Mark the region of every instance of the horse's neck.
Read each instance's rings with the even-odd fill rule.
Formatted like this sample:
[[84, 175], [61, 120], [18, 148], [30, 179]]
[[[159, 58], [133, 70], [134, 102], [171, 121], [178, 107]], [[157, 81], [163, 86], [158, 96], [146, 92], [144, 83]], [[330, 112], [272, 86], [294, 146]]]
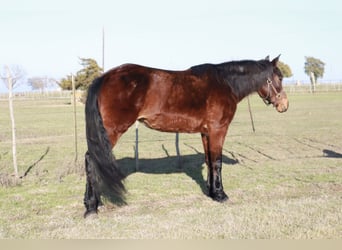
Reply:
[[221, 78], [224, 83], [229, 85], [233, 92], [237, 97], [240, 100], [249, 95], [259, 90], [266, 81], [269, 76], [270, 72], [268, 67], [259, 62], [255, 61], [239, 61], [237, 62], [230, 62], [221, 64], [216, 66], [218, 71]]
[[250, 74], [234, 76], [227, 76], [224, 81], [231, 87], [232, 91], [237, 97], [240, 101], [247, 96], [253, 93], [258, 91], [264, 83], [266, 83], [267, 78], [266, 74], [261, 73], [259, 74], [254, 74], [250, 75]]

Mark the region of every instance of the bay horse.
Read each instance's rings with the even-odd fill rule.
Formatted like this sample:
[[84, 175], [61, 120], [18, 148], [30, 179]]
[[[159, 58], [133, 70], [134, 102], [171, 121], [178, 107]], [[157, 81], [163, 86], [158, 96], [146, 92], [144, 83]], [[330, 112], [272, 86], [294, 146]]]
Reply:
[[192, 67], [183, 71], [174, 71], [151, 68], [133, 64], [126, 64], [112, 69], [93, 81], [89, 89], [85, 107], [86, 125], [86, 134], [88, 149], [85, 155], [85, 166], [87, 179], [84, 203], [86, 208], [85, 217], [92, 213], [96, 213], [102, 196], [108, 198], [111, 202], [125, 204], [125, 188], [123, 183], [124, 177], [117, 165], [112, 149], [116, 144], [121, 135], [137, 120], [143, 123], [149, 128], [165, 132], [200, 133], [205, 153], [205, 161], [208, 168], [208, 176], [207, 180], [208, 194], [213, 200], [221, 202], [229, 199], [223, 189], [221, 174], [222, 162], [222, 149], [228, 128], [234, 116], [238, 103], [245, 97], [256, 91], [266, 104], [272, 104], [278, 112], [285, 112], [288, 108], [288, 98], [282, 87], [283, 76], [277, 65], [279, 56], [270, 61], [269, 56], [262, 60], [251, 60], [233, 61], [220, 64], [204, 64]]

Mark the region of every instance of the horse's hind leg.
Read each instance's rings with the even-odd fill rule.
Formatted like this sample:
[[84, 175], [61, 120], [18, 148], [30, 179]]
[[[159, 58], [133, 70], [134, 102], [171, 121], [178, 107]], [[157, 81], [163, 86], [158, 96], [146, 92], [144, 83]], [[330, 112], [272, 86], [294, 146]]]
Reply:
[[86, 213], [85, 211], [84, 217], [86, 217], [91, 214], [97, 213], [97, 209], [100, 204], [101, 206], [101, 201], [99, 196], [96, 193], [93, 187], [92, 181], [93, 175], [92, 171], [93, 171], [90, 157], [88, 151], [85, 155], [85, 165], [87, 181], [86, 184], [86, 189], [84, 197], [84, 204], [86, 208]]

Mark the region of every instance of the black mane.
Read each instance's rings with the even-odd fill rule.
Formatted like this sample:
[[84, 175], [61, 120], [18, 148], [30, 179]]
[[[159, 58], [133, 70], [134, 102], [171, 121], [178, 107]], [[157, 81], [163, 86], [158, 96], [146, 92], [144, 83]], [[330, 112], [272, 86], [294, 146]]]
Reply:
[[236, 61], [228, 62], [220, 64], [204, 64], [196, 66], [191, 67], [192, 73], [198, 76], [202, 76], [209, 73], [214, 73], [217, 75], [217, 79], [224, 84], [229, 85], [235, 95], [240, 99], [256, 91], [266, 82], [267, 78], [271, 78], [273, 68], [271, 62], [268, 60], [252, 61], [254, 60], [244, 60], [242, 61]]
[[192, 73], [193, 74], [197, 76], [203, 76], [203, 75], [208, 73], [208, 71], [212, 71], [212, 70], [216, 71], [216, 66], [218, 65], [207, 63], [206, 64], [202, 64], [194, 66], [193, 65], [190, 69]]

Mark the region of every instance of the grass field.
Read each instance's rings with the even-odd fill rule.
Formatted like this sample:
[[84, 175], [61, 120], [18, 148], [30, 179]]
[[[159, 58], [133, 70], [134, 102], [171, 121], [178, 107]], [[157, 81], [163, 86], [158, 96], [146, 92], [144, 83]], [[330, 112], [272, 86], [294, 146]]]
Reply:
[[104, 238], [173, 239], [200, 239], [204, 238], [219, 239], [342, 239], [342, 92], [309, 94], [289, 94], [290, 107], [287, 113], [279, 114], [271, 107], [266, 107], [258, 96], [250, 96], [256, 131], [252, 132], [246, 99], [241, 103], [229, 130], [224, 149], [223, 185], [231, 201], [221, 204], [213, 201], [205, 195], [206, 170], [200, 136], [196, 134], [180, 134], [180, 145], [182, 160], [182, 170], [177, 165], [174, 134], [162, 133], [139, 126], [139, 172], [135, 171], [134, 147], [135, 127], [131, 128], [121, 139], [114, 151], [120, 166], [127, 175], [126, 181], [128, 205], [119, 207], [108, 204], [100, 209], [98, 218], [83, 219], [83, 195], [85, 187], [85, 177], [83, 171], [83, 155], [86, 149], [84, 129], [84, 106], [77, 105], [78, 140], [78, 160], [74, 164], [73, 114], [69, 99], [19, 99], [15, 101], [15, 114], [17, 126], [17, 139], [19, 171], [21, 175], [28, 174], [18, 183], [13, 183], [11, 159], [11, 133], [7, 102], [0, 99], [0, 238], [32, 239]]

